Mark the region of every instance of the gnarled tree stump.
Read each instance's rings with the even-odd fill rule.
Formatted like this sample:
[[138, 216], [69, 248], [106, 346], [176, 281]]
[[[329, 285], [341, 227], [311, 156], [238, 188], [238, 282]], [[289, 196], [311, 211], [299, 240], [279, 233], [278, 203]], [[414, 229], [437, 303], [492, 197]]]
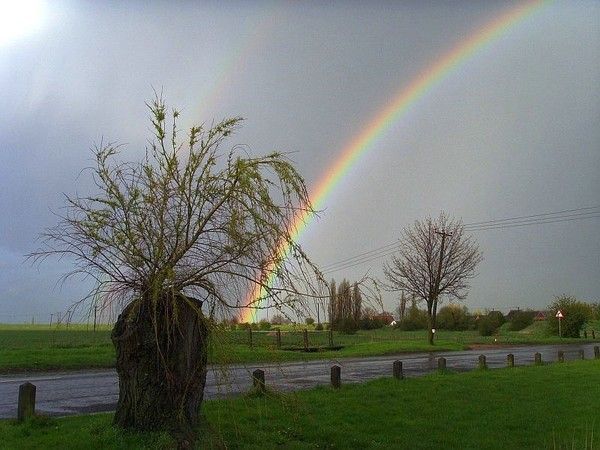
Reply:
[[176, 294], [174, 298], [161, 298], [153, 304], [151, 300], [136, 300], [126, 307], [115, 324], [111, 337], [117, 353], [116, 367], [119, 379], [119, 397], [114, 422], [118, 426], [139, 430], [166, 431], [177, 436], [193, 436], [199, 420], [199, 410], [206, 381], [208, 329], [200, 308], [202, 302]]

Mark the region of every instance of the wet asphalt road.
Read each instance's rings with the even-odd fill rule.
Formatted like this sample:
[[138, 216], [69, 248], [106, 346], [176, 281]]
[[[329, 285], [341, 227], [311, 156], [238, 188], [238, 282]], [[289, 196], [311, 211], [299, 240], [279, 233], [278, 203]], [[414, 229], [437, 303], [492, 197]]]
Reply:
[[[535, 352], [541, 353], [543, 362], [556, 361], [558, 350], [564, 350], [566, 360], [579, 359], [579, 350], [584, 350], [585, 359], [594, 358], [593, 346], [598, 344], [583, 344], [520, 346], [452, 352], [416, 353], [376, 357], [284, 363], [275, 365], [261, 364], [220, 367], [210, 366], [204, 398], [217, 398], [234, 395], [247, 391], [251, 384], [251, 372], [257, 368], [264, 369], [267, 384], [275, 389], [285, 391], [304, 389], [329, 384], [330, 368], [333, 364], [341, 365], [342, 383], [355, 383], [391, 375], [393, 360], [402, 360], [404, 376], [409, 377], [419, 376], [434, 371], [437, 367], [437, 358], [444, 356], [447, 361], [447, 368], [454, 371], [465, 371], [475, 369], [479, 354], [486, 355], [488, 367], [493, 368], [504, 367], [506, 363], [506, 354], [514, 353], [515, 365], [533, 365]], [[25, 375], [16, 374], [0, 376], [0, 418], [16, 417], [18, 390], [19, 385], [27, 381], [37, 386], [36, 411], [41, 414], [61, 416], [114, 410], [118, 397], [118, 382], [115, 371], [111, 370], [42, 373]]]

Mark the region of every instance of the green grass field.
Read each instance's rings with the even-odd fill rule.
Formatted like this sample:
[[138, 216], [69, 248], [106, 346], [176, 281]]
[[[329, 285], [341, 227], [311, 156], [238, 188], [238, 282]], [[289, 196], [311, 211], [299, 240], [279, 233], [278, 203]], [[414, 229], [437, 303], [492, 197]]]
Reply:
[[51, 327], [40, 325], [0, 325], [0, 372], [27, 370], [73, 369], [110, 367], [114, 366], [115, 354], [113, 346], [110, 340], [110, 330], [106, 325], [96, 331], [86, 330], [84, 326], [56, 327]]
[[[547, 335], [544, 323], [536, 323], [523, 331], [515, 332], [508, 331], [507, 326], [502, 326], [495, 336], [479, 336], [476, 331], [453, 332], [441, 330], [436, 333], [436, 344], [430, 347], [426, 342], [426, 331], [411, 332], [390, 328], [358, 332], [352, 335], [334, 333], [334, 344], [344, 347], [336, 351], [326, 350], [328, 343], [328, 332], [309, 331], [309, 347], [321, 350], [308, 353], [302, 351], [278, 350], [276, 344], [276, 335], [274, 331], [252, 332], [253, 347], [249, 346], [248, 331], [224, 331], [215, 334], [209, 359], [211, 363], [225, 364], [230, 363], [275, 362], [384, 355], [420, 351], [461, 350], [477, 344], [514, 345], [518, 344], [582, 342], [582, 339], [561, 339]], [[104, 325], [95, 332], [84, 326], [72, 326], [68, 329], [38, 325], [0, 325], [0, 373], [59, 369], [68, 370], [87, 368], [105, 368], [114, 366], [115, 354], [110, 338], [110, 328]], [[282, 333], [282, 348], [303, 349], [303, 335], [301, 326]], [[600, 331], [596, 337], [600, 340]]]
[[[389, 378], [358, 385], [345, 385], [338, 391], [325, 387], [285, 395], [272, 393], [264, 397], [249, 396], [228, 400], [208, 401], [203, 404], [204, 423], [198, 448], [221, 449], [270, 449], [275, 448], [298, 449], [321, 448], [358, 449], [375, 448], [448, 449], [591, 449], [600, 446], [600, 423], [597, 399], [600, 395], [600, 360], [589, 360], [556, 364], [470, 372], [460, 374], [446, 373], [399, 381]], [[143, 449], [171, 448], [172, 443], [167, 435], [119, 432], [111, 426], [111, 414], [94, 415], [54, 419], [37, 419], [20, 425], [12, 421], [0, 421], [0, 447], [8, 449]]]

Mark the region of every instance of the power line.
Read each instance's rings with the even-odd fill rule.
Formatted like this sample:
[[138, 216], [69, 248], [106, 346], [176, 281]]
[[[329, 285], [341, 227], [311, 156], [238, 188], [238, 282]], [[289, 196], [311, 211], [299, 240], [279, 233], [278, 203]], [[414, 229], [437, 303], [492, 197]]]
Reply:
[[582, 211], [587, 210], [591, 210], [600, 208], [600, 205], [596, 206], [580, 208], [564, 210], [554, 212], [544, 213], [526, 216], [520, 216], [508, 218], [491, 220], [479, 222], [473, 222], [465, 225], [465, 226], [486, 224], [494, 222], [502, 222], [514, 220], [519, 219], [524, 219], [537, 217], [548, 216], [570, 212]]
[[[596, 218], [600, 217], [600, 206], [593, 206], [538, 214], [526, 216], [522, 216], [470, 223], [464, 225], [466, 230], [471, 232], [510, 228], [544, 224], [566, 222]], [[329, 264], [322, 266], [324, 273], [328, 274], [355, 267], [362, 264], [388, 256], [393, 255], [397, 250], [399, 246], [399, 242], [395, 242]]]
[[543, 220], [527, 222], [504, 224], [500, 224], [492, 226], [488, 226], [477, 228], [465, 228], [466, 231], [482, 231], [498, 229], [518, 227], [526, 226], [531, 225], [538, 225], [552, 223], [568, 222], [586, 219], [596, 218], [600, 217], [600, 211], [595, 215], [590, 215], [581, 217], [563, 218], [559, 218], [552, 220]]
[[561, 219], [572, 218], [593, 218], [600, 214], [600, 210], [594, 210], [596, 211], [591, 211], [566, 214], [553, 213], [554, 215], [545, 214], [543, 218], [542, 215], [524, 216], [521, 218], [501, 219], [496, 221], [490, 221], [477, 223], [465, 224], [465, 230], [469, 231], [472, 230], [486, 229], [490, 227], [525, 224], [532, 223], [550, 223], [557, 222]]
[[396, 242], [362, 253], [353, 256], [339, 261], [322, 266], [322, 269], [327, 270], [333, 269], [337, 266], [349, 263], [355, 262], [355, 260], [360, 260], [366, 257], [375, 256], [383, 252], [398, 248], [400, 242]]
[[341, 270], [348, 269], [362, 264], [371, 261], [383, 258], [383, 257], [392, 255], [397, 252], [397, 248], [390, 251], [372, 257], [359, 260], [354, 263], [337, 267], [333, 269], [322, 271], [327, 274], [328, 274], [340, 271]]
[[371, 258], [362, 260], [357, 262], [356, 263], [345, 266], [338, 267], [332, 270], [328, 270], [323, 272], [328, 274], [355, 267], [364, 263], [380, 259], [386, 256], [390, 256], [396, 253], [397, 249], [393, 250]]

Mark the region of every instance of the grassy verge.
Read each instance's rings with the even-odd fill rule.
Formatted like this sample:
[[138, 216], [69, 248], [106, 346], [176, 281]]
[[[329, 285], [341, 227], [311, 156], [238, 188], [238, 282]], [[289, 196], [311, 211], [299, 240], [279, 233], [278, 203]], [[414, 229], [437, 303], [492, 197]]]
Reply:
[[[284, 395], [279, 394], [205, 402], [203, 408], [205, 423], [198, 448], [259, 449], [284, 448], [294, 449], [321, 448], [358, 449], [371, 448], [437, 448], [460, 449], [549, 448], [594, 448], [600, 445], [600, 422], [596, 400], [600, 394], [600, 361], [579, 361], [536, 367], [523, 367], [456, 374], [438, 374], [407, 380], [382, 379], [360, 385], [344, 385], [338, 392], [326, 387]], [[37, 419], [25, 424], [17, 424], [12, 421], [0, 421], [1, 448], [36, 449], [70, 448], [81, 449], [169, 448], [170, 440], [166, 435], [128, 433], [115, 430], [110, 424], [111, 415], [102, 414], [58, 419]]]
[[[310, 353], [291, 351], [281, 351], [266, 347], [251, 347], [241, 344], [226, 344], [222, 346], [216, 345], [209, 358], [209, 363], [226, 364], [249, 363], [280, 363], [284, 362], [371, 356], [423, 351], [441, 351], [462, 350], [464, 346], [455, 342], [439, 342], [434, 346], [430, 346], [425, 342], [410, 341], [402, 343], [388, 341], [384, 342], [367, 342], [352, 344], [338, 351], [326, 351]], [[86, 368], [107, 368], [114, 367], [115, 361], [115, 353], [112, 344], [83, 346], [7, 349], [0, 349], [0, 373], [7, 373], [23, 371], [68, 370], [74, 370]]]
[[43, 326], [12, 326], [2, 325], [0, 329], [0, 372], [47, 370], [55, 369], [68, 370], [86, 368], [94, 368], [113, 367], [115, 363], [115, 353], [110, 337], [110, 331], [106, 326], [96, 332], [72, 325], [69, 329]]
[[349, 345], [337, 351], [322, 351], [310, 353], [291, 351], [280, 351], [263, 347], [250, 348], [240, 344], [227, 345], [215, 351], [211, 362], [222, 364], [266, 362], [278, 363], [296, 361], [304, 361], [322, 359], [335, 359], [342, 358], [376, 356], [414, 352], [435, 351], [451, 351], [464, 349], [464, 345], [454, 342], [439, 341], [433, 346], [428, 345], [425, 341], [415, 341], [401, 342], [385, 341], [383, 342], [365, 342]]
[[[253, 347], [248, 346], [248, 331], [224, 331], [214, 336], [215, 346], [208, 359], [213, 363], [255, 363], [297, 361], [385, 355], [408, 352], [461, 350], [476, 345], [501, 345], [542, 344], [586, 342], [582, 339], [561, 339], [547, 335], [544, 323], [537, 323], [522, 331], [510, 332], [505, 325], [493, 336], [479, 336], [476, 331], [465, 331], [457, 332], [440, 330], [436, 335], [436, 346], [426, 345], [426, 331], [403, 331], [391, 328], [358, 332], [353, 335], [334, 334], [334, 344], [344, 347], [340, 350], [309, 353], [299, 351], [277, 350], [275, 332], [253, 332]], [[69, 329], [44, 326], [12, 326], [0, 325], [0, 373], [57, 369], [66, 370], [114, 367], [115, 355], [110, 338], [110, 330], [106, 325], [94, 332], [82, 326], [73, 326]], [[301, 329], [282, 333], [282, 346], [302, 348], [303, 336]], [[328, 345], [328, 333], [313, 331], [308, 332], [310, 345], [323, 348]]]

